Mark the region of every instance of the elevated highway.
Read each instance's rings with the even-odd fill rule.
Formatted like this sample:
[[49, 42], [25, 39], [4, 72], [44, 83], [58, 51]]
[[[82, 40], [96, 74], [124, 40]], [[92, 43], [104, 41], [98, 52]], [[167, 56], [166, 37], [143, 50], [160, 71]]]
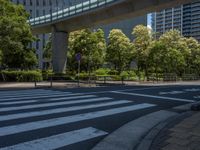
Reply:
[[65, 68], [67, 51], [67, 44], [66, 40], [70, 32], [73, 31], [84, 28], [93, 27], [97, 25], [101, 25], [106, 24], [133, 17], [144, 15], [153, 12], [161, 10], [167, 8], [173, 7], [190, 2], [194, 2], [196, 0], [91, 0], [85, 1], [84, 2], [53, 12], [44, 16], [37, 17], [30, 20], [29, 21], [32, 27], [33, 34], [37, 34], [48, 33], [52, 32], [53, 34], [52, 42], [53, 46], [53, 66], [54, 72], [63, 72]]

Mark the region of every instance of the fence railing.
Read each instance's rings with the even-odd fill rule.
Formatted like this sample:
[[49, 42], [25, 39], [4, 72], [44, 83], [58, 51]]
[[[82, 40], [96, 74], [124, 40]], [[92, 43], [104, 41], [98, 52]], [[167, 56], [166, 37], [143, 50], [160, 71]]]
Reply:
[[66, 18], [84, 12], [106, 5], [115, 1], [118, 1], [116, 0], [89, 0], [84, 2], [71, 6], [62, 9], [43, 16], [33, 18], [28, 21], [32, 26], [40, 24], [48, 23], [54, 21], [64, 18]]
[[[104, 85], [123, 85], [128, 84], [132, 82], [141, 82], [143, 81], [138, 79], [140, 78], [138, 78], [134, 80], [131, 79], [131, 76], [125, 77], [124, 76], [112, 75], [100, 76], [96, 75], [86, 76], [81, 76], [79, 79], [77, 76], [74, 78], [73, 79], [69, 76], [64, 75], [59, 76], [51, 75], [52, 76], [48, 76], [44, 81], [40, 82], [35, 82], [35, 87], [42, 85], [40, 83], [44, 82], [48, 83], [47, 86], [51, 87], [56, 83], [60, 82], [61, 83], [70, 83], [77, 84], [78, 87], [81, 84], [85, 84]], [[156, 82], [167, 82], [186, 81], [193, 81], [200, 80], [200, 76], [199, 76], [195, 74], [184, 74], [180, 77], [179, 77], [174, 73], [165, 73], [167, 74], [158, 75], [156, 76], [155, 74], [151, 75], [145, 80], [144, 79], [145, 83], [147, 81], [155, 83]]]

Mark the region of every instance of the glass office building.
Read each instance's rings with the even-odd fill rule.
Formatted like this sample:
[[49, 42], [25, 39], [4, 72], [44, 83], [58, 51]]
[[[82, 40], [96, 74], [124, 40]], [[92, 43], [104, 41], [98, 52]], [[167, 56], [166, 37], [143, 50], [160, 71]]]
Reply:
[[200, 1], [196, 1], [196, 2], [186, 4], [173, 8], [166, 9], [159, 12], [156, 12], [152, 14], [152, 25], [153, 31], [158, 33], [158, 36], [171, 29], [176, 29], [180, 31], [183, 36], [189, 37], [193, 37], [199, 41], [200, 41]]
[[[55, 12], [74, 5], [89, 0], [10, 0], [13, 2], [17, 4], [21, 4], [25, 6], [26, 10], [30, 13], [30, 19], [33, 18], [46, 15], [52, 13], [50, 12]], [[105, 32], [105, 37], [107, 38], [109, 34], [109, 31], [114, 28], [120, 29], [131, 39], [133, 39], [133, 36], [131, 34], [133, 27], [139, 24], [147, 25], [147, 15], [136, 18], [133, 18], [115, 23], [107, 25], [101, 25], [93, 28], [102, 28]], [[39, 62], [38, 63], [38, 67], [42, 69], [45, 68], [45, 62], [46, 62], [43, 58], [43, 49], [49, 37], [49, 34], [40, 34], [42, 35], [37, 35], [37, 36], [40, 40], [32, 44], [32, 46], [36, 48], [36, 51]]]

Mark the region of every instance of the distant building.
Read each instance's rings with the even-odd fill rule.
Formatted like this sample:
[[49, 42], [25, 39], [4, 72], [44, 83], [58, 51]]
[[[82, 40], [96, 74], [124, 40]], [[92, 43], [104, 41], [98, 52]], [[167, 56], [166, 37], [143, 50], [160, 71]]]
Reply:
[[200, 1], [196, 1], [198, 2], [194, 2], [186, 4], [173, 8], [166, 9], [161, 11], [162, 12], [156, 12], [152, 14], [152, 25], [153, 31], [158, 33], [158, 36], [162, 34], [171, 29], [176, 29], [180, 31], [183, 36], [188, 37], [193, 37], [199, 41], [200, 41]]
[[[88, 0], [10, 0], [13, 2], [17, 4], [21, 4], [25, 6], [26, 10], [30, 13], [30, 18], [32, 18], [42, 16], [61, 9], [80, 3]], [[133, 27], [139, 24], [147, 25], [147, 16], [142, 16], [144, 17], [133, 18], [115, 23], [109, 25], [101, 26], [100, 26], [105, 32], [105, 37], [107, 38], [109, 34], [109, 31], [114, 28], [120, 29], [131, 39], [133, 39], [133, 36], [131, 35]], [[43, 49], [49, 37], [49, 34], [42, 34], [36, 36], [41, 40], [32, 44], [33, 47], [36, 48], [36, 52], [38, 59], [38, 67], [41, 69], [45, 68], [45, 61], [43, 58]]]

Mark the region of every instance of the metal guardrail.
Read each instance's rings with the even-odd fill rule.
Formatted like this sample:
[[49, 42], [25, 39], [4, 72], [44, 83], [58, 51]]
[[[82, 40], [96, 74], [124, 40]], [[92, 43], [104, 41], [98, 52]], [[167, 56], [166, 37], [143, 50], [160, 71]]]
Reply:
[[113, 2], [118, 0], [88, 0], [88, 1], [74, 5], [64, 9], [54, 12], [51, 13], [43, 16], [33, 18], [28, 20], [28, 21], [32, 26], [42, 24], [47, 23], [58, 20], [60, 19], [69, 17], [74, 15], [79, 14], [86, 11], [91, 10], [95, 8], [101, 7], [105, 5]]
[[199, 80], [200, 78], [200, 76], [196, 74], [183, 74], [182, 79], [184, 81], [192, 81]]

